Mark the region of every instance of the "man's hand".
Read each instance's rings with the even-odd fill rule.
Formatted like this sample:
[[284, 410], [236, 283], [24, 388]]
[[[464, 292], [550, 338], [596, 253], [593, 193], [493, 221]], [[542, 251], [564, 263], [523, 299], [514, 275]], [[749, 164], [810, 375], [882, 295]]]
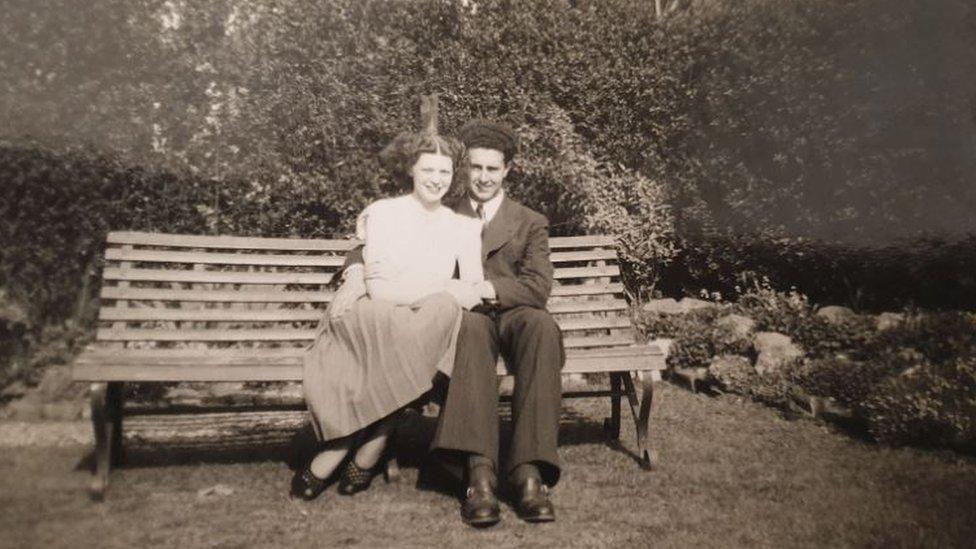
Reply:
[[344, 277], [344, 281], [337, 291], [328, 309], [328, 315], [330, 319], [336, 319], [342, 316], [352, 308], [353, 304], [366, 294], [366, 288], [362, 268], [356, 268], [354, 269], [348, 269]]
[[482, 303], [481, 290], [480, 284], [453, 279], [446, 282], [445, 290], [455, 298], [462, 307], [469, 310]]

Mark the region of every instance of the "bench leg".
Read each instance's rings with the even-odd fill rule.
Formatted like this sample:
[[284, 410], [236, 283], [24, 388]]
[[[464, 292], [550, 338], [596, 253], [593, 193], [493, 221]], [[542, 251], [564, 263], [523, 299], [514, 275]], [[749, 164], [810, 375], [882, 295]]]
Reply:
[[639, 402], [631, 375], [629, 374], [623, 376], [629, 403], [635, 420], [637, 435], [638, 450], [642, 468], [649, 471], [652, 465], [649, 435], [649, 423], [653, 398], [654, 380], [649, 371], [642, 379], [642, 395]]
[[605, 434], [609, 440], [614, 441], [619, 440], [621, 424], [621, 375], [617, 373], [610, 373], [611, 393], [611, 417], [604, 419], [604, 428]]
[[90, 488], [90, 495], [93, 500], [103, 501], [108, 485], [111, 466], [116, 462], [113, 458], [113, 453], [120, 454], [121, 442], [121, 383], [92, 383], [91, 388], [91, 417], [94, 431], [95, 449], [95, 460], [94, 475]]

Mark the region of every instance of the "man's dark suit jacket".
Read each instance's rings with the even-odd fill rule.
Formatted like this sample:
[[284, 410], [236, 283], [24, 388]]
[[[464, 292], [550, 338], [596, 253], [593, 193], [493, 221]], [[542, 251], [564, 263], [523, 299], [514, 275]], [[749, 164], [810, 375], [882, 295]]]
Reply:
[[[492, 283], [496, 291], [498, 308], [502, 310], [523, 306], [545, 309], [553, 282], [553, 268], [550, 260], [548, 241], [548, 220], [542, 215], [505, 196], [492, 220], [485, 226], [482, 238], [482, 253], [485, 278]], [[463, 215], [476, 216], [467, 197], [461, 197], [453, 207], [455, 211]]]

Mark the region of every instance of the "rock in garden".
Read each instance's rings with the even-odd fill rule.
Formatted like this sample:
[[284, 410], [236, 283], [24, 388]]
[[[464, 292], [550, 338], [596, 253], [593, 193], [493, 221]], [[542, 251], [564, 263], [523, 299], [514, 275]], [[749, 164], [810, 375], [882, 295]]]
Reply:
[[695, 310], [712, 307], [714, 304], [710, 302], [686, 297], [679, 302], [671, 298], [659, 299], [649, 301], [643, 307], [643, 311], [661, 314], [683, 314]]
[[677, 304], [683, 314], [695, 310], [709, 308], [714, 306], [714, 303], [694, 298], [685, 297]]
[[7, 398], [7, 399], [20, 397], [27, 393], [28, 387], [21, 380], [17, 380], [6, 387], [0, 392], [0, 397]]
[[87, 394], [88, 386], [82, 383], [76, 383], [72, 377], [68, 366], [52, 366], [45, 369], [43, 376], [36, 390], [43, 402], [55, 402], [65, 400], [70, 400], [83, 397]]
[[900, 324], [904, 321], [904, 315], [900, 313], [884, 312], [876, 317], [876, 329], [880, 331], [886, 330], [894, 327]]
[[661, 314], [679, 314], [683, 312], [676, 301], [671, 298], [666, 298], [664, 299], [655, 299], [650, 301], [643, 305], [642, 309], [646, 312]]
[[803, 356], [803, 352], [797, 345], [793, 343], [790, 337], [776, 332], [760, 332], [755, 335], [753, 344], [758, 354], [755, 366], [755, 371], [761, 375], [776, 372], [786, 365], [795, 361]]
[[42, 418], [43, 414], [43, 404], [36, 393], [29, 393], [24, 397], [9, 403], [4, 413], [11, 419], [26, 421], [38, 420]]
[[0, 288], [0, 327], [4, 327], [11, 330], [13, 326], [26, 327], [29, 321], [28, 316], [24, 309], [20, 306], [10, 301], [4, 288]]
[[716, 321], [716, 325], [721, 328], [726, 329], [740, 339], [748, 337], [756, 324], [754, 320], [746, 316], [735, 314], [730, 314], [720, 318]]
[[846, 307], [833, 305], [823, 307], [817, 310], [815, 316], [823, 318], [833, 324], [840, 323], [857, 317], [856, 312]]
[[71, 401], [51, 402], [43, 404], [41, 410], [43, 418], [48, 420], [63, 421], [73, 421], [81, 418], [85, 402], [75, 400]]

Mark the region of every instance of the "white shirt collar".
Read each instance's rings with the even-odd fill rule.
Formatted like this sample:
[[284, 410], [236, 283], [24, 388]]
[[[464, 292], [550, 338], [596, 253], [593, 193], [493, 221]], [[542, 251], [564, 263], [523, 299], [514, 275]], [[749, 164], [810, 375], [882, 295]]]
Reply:
[[[484, 203], [484, 211], [485, 223], [490, 222], [497, 213], [504, 198], [504, 189], [501, 189], [493, 198]], [[478, 201], [469, 198], [473, 212], [476, 211], [479, 203]]]

